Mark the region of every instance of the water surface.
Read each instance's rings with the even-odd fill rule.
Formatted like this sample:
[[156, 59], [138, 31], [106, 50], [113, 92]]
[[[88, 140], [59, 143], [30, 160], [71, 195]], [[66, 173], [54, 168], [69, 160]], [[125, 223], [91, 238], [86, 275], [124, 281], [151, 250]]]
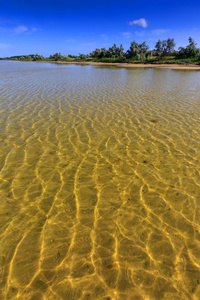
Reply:
[[105, 299], [109, 300], [140, 299], [150, 300], [159, 299], [200, 299], [200, 113], [200, 72], [179, 70], [159, 69], [126, 68], [10, 62], [0, 62], [0, 243], [0, 299], [59, 299]]

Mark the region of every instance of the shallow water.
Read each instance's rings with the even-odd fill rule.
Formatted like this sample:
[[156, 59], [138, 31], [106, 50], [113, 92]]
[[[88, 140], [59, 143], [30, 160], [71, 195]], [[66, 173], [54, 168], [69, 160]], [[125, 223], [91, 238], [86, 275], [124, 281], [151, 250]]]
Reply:
[[121, 300], [128, 299], [177, 299], [200, 299], [200, 113], [200, 72], [178, 70], [104, 67], [11, 62], [0, 62], [0, 214], [0, 299], [93, 299]]

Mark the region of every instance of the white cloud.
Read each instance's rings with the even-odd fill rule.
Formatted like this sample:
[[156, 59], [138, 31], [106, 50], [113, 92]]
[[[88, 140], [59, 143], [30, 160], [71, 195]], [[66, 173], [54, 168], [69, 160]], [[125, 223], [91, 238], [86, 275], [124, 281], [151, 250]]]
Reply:
[[27, 34], [31, 34], [36, 32], [41, 29], [39, 29], [35, 27], [33, 27], [29, 28], [23, 25], [19, 25], [21, 26], [11, 27], [0, 27], [0, 33], [7, 33], [13, 35], [13, 34], [16, 35], [25, 33]]
[[122, 35], [126, 38], [130, 38], [132, 36], [131, 32], [123, 32]]
[[154, 29], [156, 30], [147, 31], [141, 30], [143, 31], [136, 31], [134, 32], [136, 36], [137, 35], [139, 37], [155, 37], [162, 36], [169, 32], [169, 29]]
[[14, 28], [14, 32], [17, 34], [20, 34], [25, 32], [28, 31], [28, 28], [24, 26], [18, 26]]
[[148, 23], [147, 22], [144, 18], [140, 18], [139, 20], [136, 20], [129, 22], [129, 25], [132, 25], [130, 26], [135, 25], [140, 27], [147, 28], [148, 27]]
[[31, 32], [36, 32], [38, 29], [36, 27], [32, 27], [31, 30]]
[[157, 30], [152, 30], [151, 33], [153, 35], [158, 36], [166, 34], [169, 30], [167, 29], [155, 29]]
[[18, 34], [26, 33], [30, 34], [35, 32], [38, 31], [38, 28], [34, 27], [30, 28], [30, 29], [25, 26], [21, 25], [22, 26], [13, 27], [15, 28], [11, 27], [0, 27], [0, 32], [3, 33]]
[[148, 34], [144, 31], [135, 31], [134, 33], [139, 37], [143, 37], [147, 35]]

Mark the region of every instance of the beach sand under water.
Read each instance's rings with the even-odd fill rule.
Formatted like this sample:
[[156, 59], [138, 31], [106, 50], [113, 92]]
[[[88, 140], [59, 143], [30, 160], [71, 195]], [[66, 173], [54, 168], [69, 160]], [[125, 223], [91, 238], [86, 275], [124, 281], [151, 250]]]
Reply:
[[51, 64], [0, 62], [1, 71], [0, 76], [0, 148], [0, 299], [53, 299], [104, 299], [111, 300], [200, 299], [200, 119], [199, 115], [200, 99], [200, 73], [187, 70], [117, 68], [112, 66], [64, 65]]

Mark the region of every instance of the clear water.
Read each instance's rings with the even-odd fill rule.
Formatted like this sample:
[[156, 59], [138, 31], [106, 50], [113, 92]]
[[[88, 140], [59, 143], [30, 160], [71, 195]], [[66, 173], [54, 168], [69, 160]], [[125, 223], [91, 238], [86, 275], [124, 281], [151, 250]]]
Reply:
[[0, 243], [0, 299], [105, 299], [109, 300], [128, 299], [200, 299], [200, 113], [200, 72], [192, 71], [157, 69], [126, 68], [10, 62], [0, 62]]

